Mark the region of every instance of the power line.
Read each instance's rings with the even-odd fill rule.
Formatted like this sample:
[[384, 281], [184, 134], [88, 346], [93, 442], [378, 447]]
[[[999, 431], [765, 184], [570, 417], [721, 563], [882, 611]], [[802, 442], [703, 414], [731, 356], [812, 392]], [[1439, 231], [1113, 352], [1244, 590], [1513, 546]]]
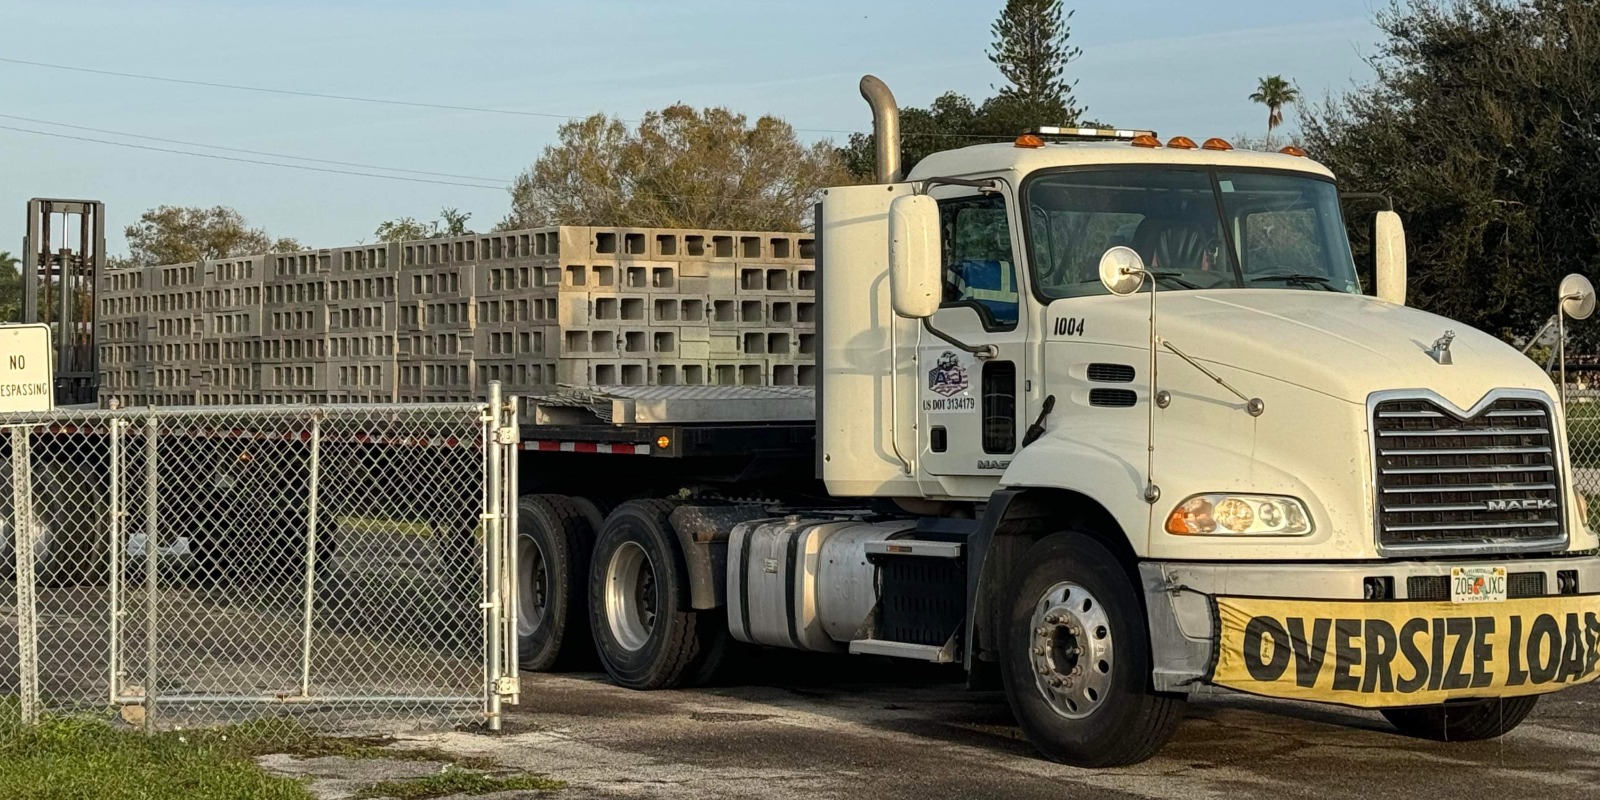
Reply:
[[390, 105], [508, 115], [537, 117], [569, 120], [581, 118], [570, 115], [516, 110], [452, 105], [415, 101], [374, 98], [242, 85], [122, 72], [9, 58], [0, 58], [0, 62], [124, 78], [145, 80], [264, 93]]
[[[288, 164], [135, 144], [4, 125], [0, 125], [1, 130], [157, 152], [226, 161], [307, 171], [428, 184], [456, 186], [502, 191], [506, 190], [506, 186], [488, 186], [481, 184], [414, 178], [396, 175], [386, 175], [295, 164]], [[731, 197], [716, 195], [673, 194], [644, 191], [633, 191], [629, 196], [684, 200], [717, 200], [740, 205], [755, 205], [770, 201], [760, 199]], [[614, 189], [605, 186], [606, 191], [616, 193]]]
[[[402, 100], [333, 94], [177, 78], [0, 57], [0, 62], [28, 66], [124, 78], [244, 91], [366, 103], [469, 112], [569, 120], [581, 120], [587, 117], [574, 115], [446, 104], [420, 101]], [[812, 133], [851, 134], [858, 131], [835, 129], [793, 128], [797, 131]], [[621, 122], [637, 124], [638, 120], [619, 118]]]
[[137, 139], [278, 158], [330, 164], [367, 169], [478, 181], [497, 182], [502, 179], [390, 167], [246, 149], [164, 138], [71, 124], [6, 114], [0, 114], [0, 118]]
[[475, 183], [468, 183], [362, 172], [258, 160], [141, 145], [10, 126], [0, 125], [0, 130], [5, 130], [57, 138], [143, 150], [219, 160], [316, 172], [439, 185], [444, 185], [504, 191], [505, 186], [491, 186]]

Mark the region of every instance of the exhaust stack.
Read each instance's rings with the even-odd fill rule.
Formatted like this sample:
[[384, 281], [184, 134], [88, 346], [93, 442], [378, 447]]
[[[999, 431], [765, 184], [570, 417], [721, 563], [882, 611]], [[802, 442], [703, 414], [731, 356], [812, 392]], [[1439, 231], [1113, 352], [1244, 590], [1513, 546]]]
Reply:
[[865, 75], [860, 82], [860, 92], [872, 109], [875, 146], [875, 180], [881, 184], [894, 183], [902, 180], [899, 115], [897, 104], [891, 91], [883, 81], [872, 75]]

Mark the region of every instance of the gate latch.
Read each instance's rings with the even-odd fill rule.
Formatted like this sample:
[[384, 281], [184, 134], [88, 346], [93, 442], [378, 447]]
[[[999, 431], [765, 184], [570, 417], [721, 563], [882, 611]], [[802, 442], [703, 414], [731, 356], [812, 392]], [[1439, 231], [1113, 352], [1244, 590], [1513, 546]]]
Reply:
[[496, 428], [494, 433], [495, 443], [502, 445], [514, 445], [520, 443], [520, 428], [516, 425], [504, 425]]

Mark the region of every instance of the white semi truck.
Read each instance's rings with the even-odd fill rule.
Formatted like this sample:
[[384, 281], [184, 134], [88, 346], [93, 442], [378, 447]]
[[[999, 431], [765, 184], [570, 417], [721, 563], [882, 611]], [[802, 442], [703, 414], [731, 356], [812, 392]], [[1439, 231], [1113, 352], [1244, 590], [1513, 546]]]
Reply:
[[1459, 741], [1499, 736], [1526, 718], [1539, 695], [1595, 679], [1600, 655], [1600, 547], [1572, 481], [1558, 390], [1534, 363], [1494, 337], [1405, 305], [1404, 235], [1392, 211], [1375, 219], [1376, 297], [1359, 285], [1333, 174], [1292, 147], [1273, 155], [1133, 131], [1054, 131], [933, 154], [900, 176], [896, 108], [886, 86], [868, 76], [861, 88], [874, 109], [879, 183], [827, 189], [816, 212], [820, 381], [812, 407], [788, 393], [677, 388], [533, 405], [520, 514], [521, 655], [527, 668], [549, 669], [594, 655], [620, 686], [654, 690], [706, 681], [733, 643], [963, 664], [977, 685], [1001, 683], [1023, 731], [1047, 758], [1089, 767], [1129, 764], [1153, 756], [1174, 733], [1188, 694], [1206, 684], [1267, 696], [1376, 708], [1406, 734]]

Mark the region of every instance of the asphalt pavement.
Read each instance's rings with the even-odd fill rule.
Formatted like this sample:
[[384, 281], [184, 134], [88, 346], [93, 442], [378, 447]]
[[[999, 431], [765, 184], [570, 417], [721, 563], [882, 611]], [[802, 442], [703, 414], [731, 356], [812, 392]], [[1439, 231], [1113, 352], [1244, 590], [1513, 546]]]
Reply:
[[1403, 738], [1374, 713], [1208, 691], [1192, 701], [1175, 739], [1157, 758], [1136, 767], [1090, 772], [1040, 759], [1017, 730], [1001, 693], [966, 691], [959, 672], [908, 662], [770, 652], [738, 671], [730, 685], [696, 690], [644, 693], [615, 688], [600, 674], [524, 675], [521, 706], [508, 707], [503, 734], [453, 733], [414, 737], [459, 753], [491, 756], [509, 765], [570, 781], [564, 796], [664, 798], [1006, 798], [1012, 800], [1039, 798], [1364, 798], [1600, 798], [1600, 688], [1586, 685], [1544, 698], [1533, 717], [1510, 735], [1490, 742], [1448, 744]]

